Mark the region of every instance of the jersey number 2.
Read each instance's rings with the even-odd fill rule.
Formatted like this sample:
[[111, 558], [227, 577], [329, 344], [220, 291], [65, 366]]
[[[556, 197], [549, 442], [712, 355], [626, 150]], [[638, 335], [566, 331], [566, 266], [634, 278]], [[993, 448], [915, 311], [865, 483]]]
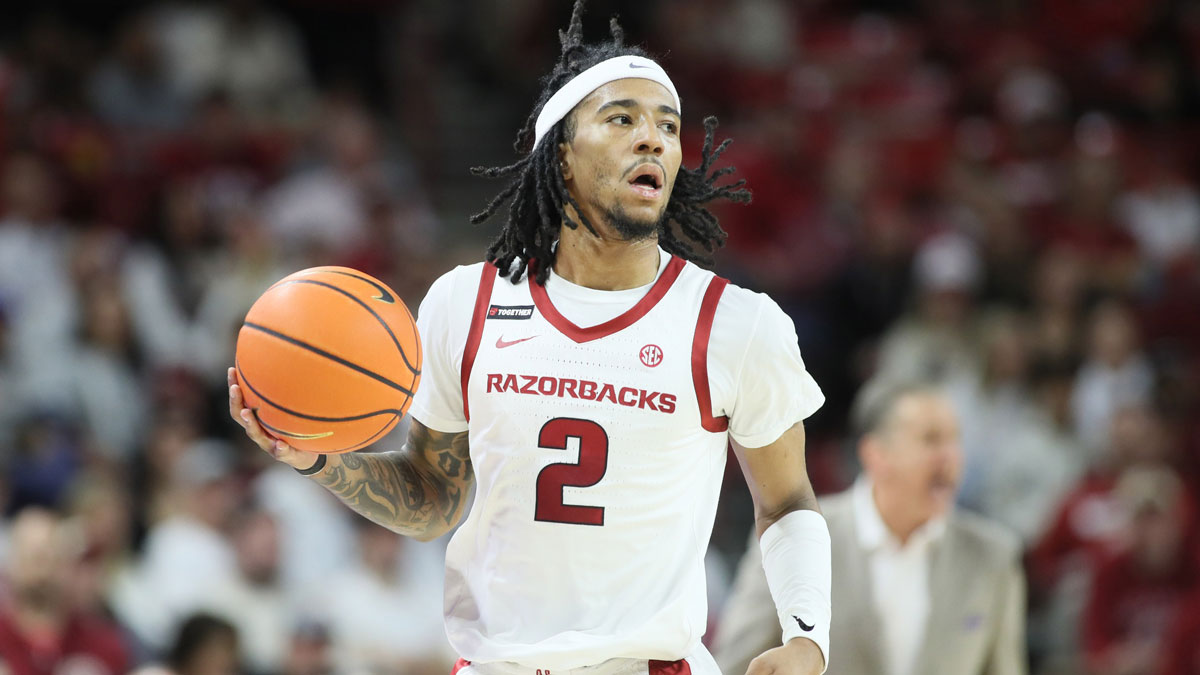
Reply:
[[539, 434], [539, 448], [566, 450], [568, 438], [576, 438], [579, 442], [579, 460], [575, 463], [554, 463], [543, 468], [537, 478], [536, 487], [535, 520], [571, 524], [602, 526], [604, 522], [604, 507], [563, 504], [563, 490], [564, 486], [579, 487], [589, 487], [598, 483], [607, 472], [608, 438], [604, 429], [594, 421], [566, 417], [549, 420], [542, 428]]

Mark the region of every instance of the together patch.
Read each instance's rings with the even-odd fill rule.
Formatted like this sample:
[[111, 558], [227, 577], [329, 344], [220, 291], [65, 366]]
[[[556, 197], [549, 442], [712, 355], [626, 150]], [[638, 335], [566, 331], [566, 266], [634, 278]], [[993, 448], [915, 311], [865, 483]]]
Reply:
[[487, 319], [524, 320], [531, 318], [534, 310], [534, 305], [507, 306], [501, 305], [490, 305], [487, 314]]

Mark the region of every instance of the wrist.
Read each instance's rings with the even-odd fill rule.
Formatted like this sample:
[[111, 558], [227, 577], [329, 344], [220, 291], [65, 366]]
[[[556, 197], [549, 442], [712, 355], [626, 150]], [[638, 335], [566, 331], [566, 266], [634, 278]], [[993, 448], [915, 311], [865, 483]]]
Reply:
[[818, 672], [824, 669], [824, 663], [825, 659], [824, 652], [820, 645], [811, 638], [804, 636], [798, 636], [788, 640], [783, 647], [796, 656], [788, 658], [796, 658], [815, 666], [819, 665], [822, 668]]
[[315, 461], [307, 468], [303, 468], [293, 465], [293, 467], [299, 474], [307, 477], [311, 477], [321, 472], [326, 466], [328, 459], [326, 454], [318, 454]]
[[806, 638], [800, 644], [807, 642], [818, 648], [821, 653], [821, 662], [827, 667], [831, 613], [830, 599], [832, 574], [831, 543], [827, 526], [822, 516], [815, 511], [799, 510], [783, 516], [764, 531], [760, 539], [763, 569], [778, 613], [784, 644], [789, 645], [798, 638]]
[[804, 636], [796, 636], [784, 643], [784, 646], [792, 650], [807, 651], [813, 651], [818, 655], [822, 655], [821, 647], [811, 638]]

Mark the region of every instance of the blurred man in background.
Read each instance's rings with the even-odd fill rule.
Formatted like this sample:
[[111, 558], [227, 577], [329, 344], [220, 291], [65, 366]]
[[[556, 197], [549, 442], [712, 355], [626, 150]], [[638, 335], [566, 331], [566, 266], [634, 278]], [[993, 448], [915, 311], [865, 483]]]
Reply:
[[1173, 618], [1184, 606], [1184, 600], [1197, 583], [1197, 561], [1189, 545], [1194, 506], [1180, 479], [1170, 467], [1161, 463], [1132, 467], [1122, 472], [1114, 489], [1123, 528], [1123, 547], [1100, 563], [1093, 580], [1083, 617], [1083, 645], [1088, 672], [1097, 675], [1136, 675], [1158, 673], [1164, 656], [1164, 642]]
[[358, 519], [355, 524], [358, 531], [357, 557], [328, 579], [328, 585], [339, 590], [335, 596], [322, 599], [318, 615], [326, 620], [339, 664], [351, 670], [381, 675], [445, 675], [446, 665], [457, 658], [445, 643], [441, 607], [443, 548], [418, 545], [364, 519]]
[[[830, 648], [838, 656], [829, 664], [828, 675], [1020, 675], [1027, 671], [1024, 652], [1024, 580], [1016, 537], [988, 522], [952, 508], [962, 465], [958, 419], [947, 397], [926, 385], [884, 385], [865, 388], [857, 409], [862, 436], [857, 449], [865, 472], [850, 490], [821, 500], [833, 541], [833, 619]], [[724, 674], [742, 674], [753, 657], [779, 639], [779, 626], [759, 559], [758, 546], [750, 546], [742, 562], [718, 632], [715, 655]]]
[[217, 587], [236, 577], [238, 570], [236, 550], [228, 535], [231, 518], [238, 504], [238, 492], [234, 481], [231, 448], [223, 442], [212, 439], [202, 439], [190, 443], [173, 468], [172, 479], [174, 511], [152, 526], [146, 535], [140, 565], [120, 583], [113, 596], [114, 608], [122, 621], [139, 639], [153, 650], [161, 650], [168, 644], [175, 629], [184, 618], [204, 607]]
[[237, 572], [211, 588], [202, 604], [205, 610], [231, 623], [241, 637], [242, 659], [254, 674], [279, 673], [285, 658], [296, 608], [280, 582], [279, 567], [279, 528], [272, 515], [262, 509], [248, 508], [235, 515], [231, 528], [237, 563]]
[[68, 590], [80, 551], [72, 534], [56, 514], [42, 509], [28, 508], [15, 517], [10, 535], [10, 547], [6, 580], [11, 600], [0, 608], [0, 671], [8, 675], [50, 675], [67, 672], [85, 672], [97, 675], [120, 675], [126, 672], [129, 661], [119, 628], [105, 617], [83, 614], [71, 606]]

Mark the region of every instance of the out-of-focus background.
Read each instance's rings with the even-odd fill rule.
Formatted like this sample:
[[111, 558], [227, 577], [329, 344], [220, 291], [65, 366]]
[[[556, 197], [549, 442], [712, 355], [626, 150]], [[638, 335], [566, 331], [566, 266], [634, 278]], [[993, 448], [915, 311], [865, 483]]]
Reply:
[[[511, 142], [558, 51], [556, 33], [570, 14], [566, 0], [229, 0], [209, 2], [30, 2], [6, 4], [0, 29], [0, 642], [22, 625], [33, 657], [51, 663], [66, 642], [89, 646], [75, 661], [115, 672], [240, 648], [241, 670], [250, 673], [446, 673], [454, 658], [441, 634], [441, 542], [417, 545], [350, 516], [331, 496], [254, 450], [227, 416], [225, 373], [241, 318], [262, 289], [291, 271], [321, 263], [354, 266], [389, 282], [414, 309], [432, 280], [455, 264], [479, 260], [496, 226], [466, 223], [501, 186], [469, 175], [468, 166], [512, 162]], [[740, 284], [769, 293], [794, 317], [806, 362], [829, 398], [809, 423], [809, 471], [822, 494], [848, 486], [857, 471], [847, 412], [859, 387], [875, 375], [934, 379], [951, 390], [963, 420], [966, 469], [959, 502], [1007, 524], [1024, 540], [1030, 585], [1029, 649], [1035, 673], [1105, 672], [1115, 644], [1134, 673], [1165, 673], [1160, 656], [1200, 637], [1195, 495], [1200, 473], [1200, 4], [1190, 0], [877, 0], [591, 0], [588, 38], [606, 38], [607, 16], [618, 12], [631, 40], [663, 56], [688, 111], [683, 136], [689, 162], [699, 155], [702, 116], [716, 113], [734, 144], [725, 156], [755, 191], [753, 205], [719, 209], [729, 240], [716, 269]], [[712, 634], [751, 520], [749, 495], [732, 461], [709, 557]]]

